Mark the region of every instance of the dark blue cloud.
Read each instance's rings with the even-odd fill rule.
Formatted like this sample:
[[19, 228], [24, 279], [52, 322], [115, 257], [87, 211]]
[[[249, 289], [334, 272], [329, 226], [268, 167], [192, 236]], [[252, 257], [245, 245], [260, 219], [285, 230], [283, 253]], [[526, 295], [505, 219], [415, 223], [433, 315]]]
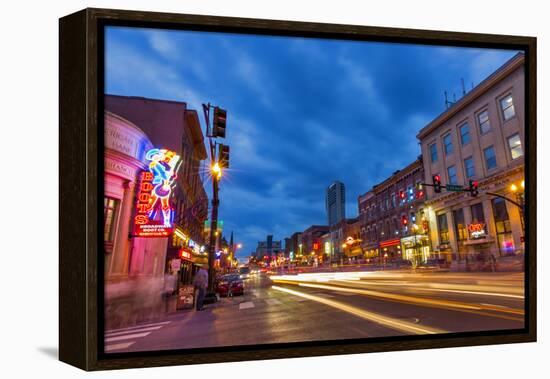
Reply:
[[[247, 255], [268, 232], [281, 239], [312, 224], [325, 224], [324, 190], [335, 179], [346, 184], [347, 216], [357, 215], [356, 198], [375, 184], [414, 160], [420, 152], [415, 136], [419, 129], [444, 110], [444, 91], [461, 96], [461, 77], [469, 90], [471, 83], [477, 84], [517, 52], [512, 51], [328, 40], [193, 32], [175, 32], [146, 29], [109, 28], [106, 37], [106, 92], [114, 94], [186, 101], [190, 108], [200, 109], [200, 103], [210, 102], [228, 109], [227, 143], [231, 146], [231, 167], [221, 186], [220, 218], [224, 220], [226, 234], [233, 230], [237, 240], [244, 244], [243, 255]], [[210, 193], [210, 182], [205, 186]]]

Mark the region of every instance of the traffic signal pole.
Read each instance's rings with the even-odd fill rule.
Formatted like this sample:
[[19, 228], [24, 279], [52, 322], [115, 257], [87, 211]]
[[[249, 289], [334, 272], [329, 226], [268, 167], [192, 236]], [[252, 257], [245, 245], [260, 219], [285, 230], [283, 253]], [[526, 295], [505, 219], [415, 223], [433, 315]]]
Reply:
[[218, 210], [219, 203], [218, 192], [218, 177], [216, 176], [212, 179], [213, 187], [212, 208], [211, 215], [210, 231], [208, 260], [209, 264], [208, 287], [208, 293], [210, 296], [214, 295], [215, 297], [214, 282], [215, 270], [214, 266], [215, 258], [215, 250], [217, 238], [217, 232]]
[[[226, 111], [218, 107], [214, 107], [214, 118], [212, 128], [210, 125], [210, 109], [213, 108], [211, 104], [203, 104], [204, 115], [206, 123], [206, 135], [209, 139], [210, 153], [211, 162], [213, 165], [211, 169], [216, 166], [219, 171], [213, 172], [212, 179], [212, 206], [210, 222], [210, 231], [208, 253], [208, 288], [205, 302], [214, 302], [217, 300], [215, 292], [215, 258], [216, 253], [215, 249], [218, 236], [217, 230], [219, 201], [219, 182], [221, 178], [221, 166], [218, 161], [220, 157], [216, 157], [216, 143], [213, 139], [217, 137], [225, 138], [226, 115]], [[225, 164], [224, 167], [228, 167], [229, 157], [229, 146], [223, 151]]]

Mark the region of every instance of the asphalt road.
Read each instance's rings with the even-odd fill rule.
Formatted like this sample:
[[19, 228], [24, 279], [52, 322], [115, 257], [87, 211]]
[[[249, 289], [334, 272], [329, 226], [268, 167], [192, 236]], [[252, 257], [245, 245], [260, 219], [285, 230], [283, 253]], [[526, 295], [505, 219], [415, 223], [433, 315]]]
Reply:
[[271, 276], [256, 276], [246, 281], [246, 295], [232, 298], [224, 298], [200, 312], [189, 310], [170, 313], [157, 321], [126, 328], [107, 331], [105, 337], [106, 352], [144, 351], [257, 344], [362, 338], [422, 334], [509, 329], [515, 329], [524, 327], [523, 273], [431, 273], [417, 274], [385, 271], [381, 272], [311, 274]]

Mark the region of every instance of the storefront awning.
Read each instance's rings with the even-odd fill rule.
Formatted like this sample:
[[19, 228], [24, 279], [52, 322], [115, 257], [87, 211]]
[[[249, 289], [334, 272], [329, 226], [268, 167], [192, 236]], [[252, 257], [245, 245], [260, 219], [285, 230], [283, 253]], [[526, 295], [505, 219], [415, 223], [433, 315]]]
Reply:
[[387, 240], [380, 242], [380, 247], [383, 248], [387, 247], [396, 246], [400, 245], [401, 241], [399, 238], [394, 239], [388, 240]]

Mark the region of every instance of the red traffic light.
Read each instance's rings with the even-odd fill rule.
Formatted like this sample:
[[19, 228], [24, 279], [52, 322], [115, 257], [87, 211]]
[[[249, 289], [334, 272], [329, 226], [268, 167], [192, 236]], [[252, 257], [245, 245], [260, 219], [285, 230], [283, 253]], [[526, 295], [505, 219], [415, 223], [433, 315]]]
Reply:
[[405, 192], [402, 190], [400, 190], [399, 193], [399, 198], [401, 199], [405, 199]]
[[406, 215], [403, 215], [401, 218], [402, 225], [405, 226], [408, 224], [408, 219]]

